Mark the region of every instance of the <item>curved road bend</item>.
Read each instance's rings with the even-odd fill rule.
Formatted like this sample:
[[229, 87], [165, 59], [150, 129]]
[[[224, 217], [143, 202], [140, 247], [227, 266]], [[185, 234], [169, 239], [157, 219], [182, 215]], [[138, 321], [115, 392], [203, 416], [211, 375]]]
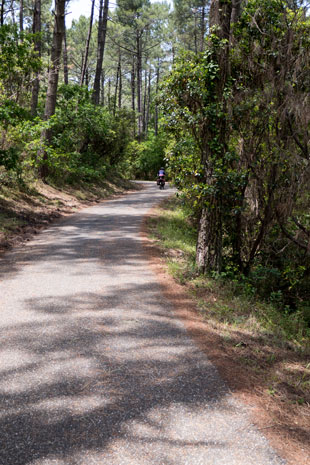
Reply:
[[189, 338], [182, 324], [173, 316], [168, 302], [163, 300], [160, 286], [146, 261], [139, 234], [142, 217], [154, 204], [169, 194], [169, 190], [159, 191], [152, 182], [143, 190], [90, 207], [50, 227], [26, 245], [6, 254], [0, 265], [0, 465], [7, 465], [221, 465], [279, 465], [284, 463], [271, 449], [266, 440], [250, 423], [246, 409], [236, 402], [206, 357]]

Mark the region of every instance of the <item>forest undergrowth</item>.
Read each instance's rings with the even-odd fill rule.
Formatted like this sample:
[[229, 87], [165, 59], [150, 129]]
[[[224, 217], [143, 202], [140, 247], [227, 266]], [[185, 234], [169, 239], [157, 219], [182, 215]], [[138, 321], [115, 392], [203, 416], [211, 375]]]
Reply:
[[[207, 323], [209, 334], [216, 336], [219, 353], [215, 362], [221, 369], [221, 360], [229, 360], [229, 369], [224, 370], [224, 375], [233, 389], [240, 390], [248, 389], [258, 396], [268, 416], [267, 424], [264, 428], [272, 429], [294, 448], [306, 450], [306, 455], [310, 458], [309, 439], [310, 395], [310, 331], [309, 322], [299, 313], [286, 313], [270, 296], [263, 298], [258, 296], [251, 282], [230, 277], [224, 273], [217, 275], [198, 274], [195, 264], [195, 249], [197, 232], [189, 210], [179, 198], [173, 198], [161, 204], [147, 220], [148, 233], [158, 247], [170, 274], [190, 295], [203, 322]], [[245, 385], [240, 389], [240, 383]]]

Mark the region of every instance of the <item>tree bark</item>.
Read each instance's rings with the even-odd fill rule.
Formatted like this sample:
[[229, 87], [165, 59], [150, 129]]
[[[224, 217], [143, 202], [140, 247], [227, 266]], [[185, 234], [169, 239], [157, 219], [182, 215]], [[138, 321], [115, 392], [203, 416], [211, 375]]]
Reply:
[[20, 0], [20, 11], [19, 18], [20, 28], [20, 32], [23, 32], [24, 14], [23, 15], [24, 7], [24, 1], [22, 0]]
[[[207, 208], [203, 207], [199, 225], [199, 231], [196, 250], [196, 263], [200, 272], [205, 272], [208, 270], [220, 271], [222, 263], [222, 225], [220, 213], [217, 200], [213, 198], [214, 205], [211, 205]], [[214, 211], [210, 214], [210, 209], [214, 206]]]
[[[220, 272], [222, 263], [222, 230], [223, 226], [222, 199], [221, 193], [208, 196], [208, 205], [203, 205], [199, 226], [196, 253], [196, 263], [198, 268], [201, 272], [212, 271]], [[229, 47], [230, 27], [232, 8], [231, 0], [212, 0], [210, 8], [210, 28], [216, 26], [215, 32], [220, 39], [227, 39], [227, 45], [222, 47], [217, 54], [216, 59], [219, 65], [220, 70], [216, 91], [216, 97], [219, 107], [222, 106], [222, 113], [225, 114], [225, 102], [223, 93], [229, 74]], [[215, 138], [222, 148], [222, 153], [217, 156], [222, 157], [226, 151], [227, 146], [226, 141], [226, 118], [223, 116], [218, 118], [218, 123], [215, 131], [209, 127], [207, 144], [201, 158], [202, 165], [204, 166], [204, 180], [207, 185], [211, 186], [215, 182], [213, 174], [212, 160], [213, 156], [212, 149], [208, 143]]]
[[89, 51], [89, 47], [91, 38], [94, 14], [95, 0], [92, 0], [91, 13], [89, 27], [88, 34], [86, 42], [84, 58], [80, 82], [81, 87], [84, 83], [85, 76], [87, 68], [87, 64]]
[[242, 1], [244, 0], [232, 0], [232, 8], [231, 19], [231, 23], [233, 23], [237, 22], [240, 16], [242, 7]]
[[206, 21], [205, 17], [206, 7], [205, 5], [202, 6], [201, 17], [201, 39], [200, 50], [201, 52], [204, 50], [205, 38], [206, 26], [205, 21]]
[[148, 134], [149, 122], [150, 110], [151, 92], [151, 70], [150, 68], [148, 75], [148, 83], [147, 100], [146, 119], [146, 130], [145, 128], [146, 135]]
[[108, 82], [108, 106], [110, 112], [111, 109], [111, 80], [109, 77]]
[[196, 56], [198, 52], [198, 48], [197, 31], [197, 14], [195, 13], [197, 13], [195, 10], [194, 15], [194, 24], [195, 22], [194, 27], [194, 49]]
[[65, 85], [68, 85], [69, 83], [68, 61], [67, 39], [66, 32], [66, 26], [65, 24], [64, 33], [64, 39], [63, 56], [64, 74], [64, 81]]
[[104, 0], [104, 6], [103, 4], [103, 0], [100, 0], [99, 12], [98, 33], [98, 38], [97, 59], [95, 76], [94, 80], [93, 97], [93, 104], [99, 104], [100, 96], [100, 86], [102, 70], [102, 67], [104, 55], [105, 44], [107, 27], [108, 13], [109, 0]]
[[[41, 30], [41, 0], [35, 0], [34, 6], [33, 17], [33, 34], [40, 34]], [[32, 92], [31, 111], [31, 115], [34, 116], [36, 115], [38, 102], [39, 93], [40, 85], [40, 78], [38, 72], [35, 79], [33, 83]], [[35, 39], [34, 49], [40, 58], [41, 56], [41, 39], [38, 35]]]
[[136, 37], [137, 55], [137, 100], [138, 122], [138, 140], [141, 141], [142, 133], [142, 110], [141, 99], [142, 77], [142, 55], [141, 32], [137, 31]]
[[5, 0], [2, 0], [1, 4], [0, 17], [0, 25], [3, 26], [4, 24], [4, 16]]
[[131, 79], [131, 96], [132, 106], [133, 116], [133, 120], [134, 138], [136, 135], [136, 124], [135, 105], [135, 99], [136, 101], [135, 90], [136, 86], [135, 85], [135, 59], [133, 55], [132, 60]]
[[[156, 99], [155, 110], [155, 123], [154, 121], [155, 136], [159, 135], [158, 134], [158, 106], [157, 101]], [[158, 59], [158, 64], [156, 70], [156, 98], [158, 94], [159, 84], [159, 72], [160, 68], [159, 66], [160, 64]]]
[[134, 56], [133, 58], [131, 72], [131, 101], [132, 111], [135, 112], [135, 69]]
[[104, 70], [101, 77], [101, 105], [104, 106], [105, 104], [105, 75]]
[[15, 26], [16, 22], [15, 15], [14, 4], [14, 0], [11, 0], [11, 8], [12, 18], [12, 22]]
[[[53, 38], [51, 56], [51, 61], [48, 79], [48, 83], [46, 101], [45, 105], [44, 118], [47, 122], [55, 112], [57, 97], [57, 92], [62, 48], [62, 44], [65, 26], [65, 8], [66, 0], [55, 0], [55, 14]], [[42, 161], [40, 173], [42, 179], [45, 179], [48, 174], [48, 157], [46, 151], [42, 151], [44, 152], [39, 154], [42, 156]], [[47, 145], [51, 143], [52, 129], [45, 129], [42, 134], [42, 138]]]
[[119, 87], [118, 104], [118, 108], [121, 109], [122, 105], [122, 59], [121, 54], [120, 52], [119, 59]]
[[147, 133], [146, 132], [146, 117], [147, 99], [147, 82], [148, 84], [147, 78], [148, 74], [147, 73], [147, 69], [145, 69], [144, 72], [144, 87], [143, 106], [143, 115], [142, 122], [143, 134]]
[[113, 115], [115, 115], [116, 111], [117, 100], [118, 90], [119, 81], [120, 71], [120, 54], [119, 57], [117, 70], [116, 77], [115, 92], [113, 106]]

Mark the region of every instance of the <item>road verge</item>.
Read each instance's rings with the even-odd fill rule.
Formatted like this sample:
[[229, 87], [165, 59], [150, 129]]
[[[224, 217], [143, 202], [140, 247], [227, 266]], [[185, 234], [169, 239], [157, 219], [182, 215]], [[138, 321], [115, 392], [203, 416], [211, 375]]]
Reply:
[[[172, 303], [176, 314], [182, 321], [198, 345], [215, 365], [236, 396], [250, 407], [255, 425], [268, 439], [281, 456], [284, 456], [291, 465], [308, 465], [310, 460], [310, 386], [309, 353], [293, 342], [282, 339], [263, 328], [255, 318], [256, 309], [259, 304], [233, 295], [220, 282], [195, 276], [192, 265], [191, 247], [192, 228], [185, 217], [176, 215], [177, 206], [174, 200], [168, 200], [152, 210], [143, 223], [142, 234], [146, 253], [152, 268], [156, 273], [166, 296]], [[181, 246], [182, 240], [188, 240], [185, 248]], [[186, 223], [189, 229], [185, 233]]]

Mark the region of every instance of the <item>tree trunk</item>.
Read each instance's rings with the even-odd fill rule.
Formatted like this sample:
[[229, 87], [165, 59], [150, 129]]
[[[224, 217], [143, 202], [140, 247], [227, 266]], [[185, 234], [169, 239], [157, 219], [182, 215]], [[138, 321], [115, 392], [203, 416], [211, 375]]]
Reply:
[[131, 73], [131, 101], [132, 111], [135, 112], [135, 70], [134, 57], [133, 57]]
[[105, 74], [103, 71], [101, 78], [101, 105], [104, 106], [105, 102]]
[[147, 136], [148, 132], [149, 122], [150, 109], [151, 91], [151, 70], [150, 68], [148, 75], [148, 83], [147, 100], [146, 118], [146, 129], [145, 131]]
[[[56, 106], [58, 84], [62, 47], [65, 25], [65, 6], [66, 0], [55, 0], [55, 14], [53, 38], [51, 56], [51, 61], [48, 79], [48, 83], [45, 107], [44, 116], [44, 120], [49, 120], [52, 115], [54, 115]], [[46, 151], [44, 151], [38, 154], [42, 156], [42, 163], [40, 172], [42, 179], [45, 179], [48, 174], [48, 157]], [[52, 129], [45, 129], [42, 134], [42, 138], [48, 146], [51, 141], [52, 133]]]
[[144, 72], [144, 87], [143, 106], [143, 115], [142, 122], [143, 134], [147, 133], [146, 132], [146, 117], [147, 99], [147, 82], [148, 84], [147, 78], [148, 74], [147, 73], [147, 69], [145, 69]]
[[86, 42], [84, 58], [83, 63], [81, 76], [80, 81], [80, 82], [81, 87], [84, 83], [85, 76], [87, 68], [87, 64], [89, 51], [89, 47], [91, 38], [94, 14], [95, 0], [92, 0], [91, 13], [89, 27], [88, 34]]
[[195, 11], [194, 13], [194, 49], [196, 56], [198, 52], [197, 29], [197, 15]]
[[231, 23], [235, 23], [237, 22], [239, 18], [241, 13], [242, 3], [243, 0], [232, 0], [232, 8], [231, 19]]
[[11, 0], [11, 10], [12, 18], [12, 22], [15, 26], [16, 22], [15, 15], [14, 4], [14, 0]]
[[119, 60], [119, 89], [118, 104], [118, 108], [121, 109], [122, 105], [122, 64], [121, 55], [120, 53]]
[[102, 70], [102, 67], [104, 55], [105, 44], [107, 27], [108, 13], [109, 0], [104, 0], [104, 6], [103, 4], [103, 0], [100, 0], [99, 12], [98, 33], [98, 37], [97, 60], [96, 69], [94, 81], [93, 96], [93, 104], [99, 104], [100, 96], [100, 86]]
[[141, 141], [142, 131], [142, 110], [141, 99], [142, 77], [142, 55], [141, 32], [137, 31], [136, 37], [137, 53], [137, 100], [138, 122], [138, 140]]
[[204, 5], [202, 6], [201, 19], [201, 38], [200, 51], [202, 52], [204, 49], [205, 39], [206, 25], [205, 20], [206, 22], [205, 16], [206, 6]]
[[[35, 0], [34, 6], [33, 17], [33, 34], [40, 34], [41, 30], [41, 0]], [[38, 72], [35, 79], [33, 83], [32, 92], [31, 111], [31, 115], [35, 117], [37, 110], [38, 100], [40, 85], [40, 78]], [[34, 47], [35, 52], [41, 57], [41, 38], [36, 36]]]
[[66, 26], [65, 24], [64, 35], [64, 41], [63, 56], [64, 74], [64, 81], [65, 85], [67, 85], [69, 84], [69, 80], [68, 63], [68, 56], [67, 43], [66, 30]]
[[[158, 106], [157, 101], [156, 99], [155, 110], [155, 122], [154, 126], [155, 132], [155, 136], [159, 135], [158, 134]], [[159, 84], [159, 70], [160, 70], [159, 66], [160, 64], [158, 59], [158, 65], [156, 69], [156, 98], [158, 94]]]
[[120, 72], [120, 56], [119, 54], [119, 59], [118, 64], [116, 78], [115, 90], [113, 106], [113, 115], [115, 115], [116, 111], [117, 98], [118, 92], [118, 88]]
[[133, 119], [134, 137], [136, 136], [136, 125], [135, 106], [135, 68], [134, 55], [132, 59], [131, 79], [131, 97], [132, 103]]
[[22, 0], [20, 0], [20, 11], [19, 18], [20, 28], [20, 32], [23, 32], [24, 14], [23, 15], [24, 5], [24, 1]]
[[[198, 268], [201, 272], [212, 271], [220, 272], [222, 263], [222, 230], [223, 226], [222, 197], [220, 192], [208, 197], [208, 205], [203, 205], [199, 226], [196, 253], [196, 263]], [[219, 49], [216, 58], [220, 69], [217, 88], [216, 89], [216, 99], [220, 108], [222, 107], [221, 113], [225, 115], [225, 102], [223, 93], [229, 74], [229, 48], [230, 26], [232, 7], [231, 1], [223, 0], [212, 0], [210, 8], [210, 27], [217, 26], [216, 33], [220, 39], [227, 39], [227, 45]], [[222, 153], [217, 155], [218, 158], [223, 157], [226, 151], [227, 146], [226, 141], [226, 118], [223, 116], [218, 116], [218, 123], [215, 131], [210, 127], [206, 146], [204, 152], [201, 157], [202, 166], [204, 166], [204, 178], [207, 185], [211, 186], [216, 182], [213, 175], [212, 157], [214, 160], [214, 156], [210, 143], [216, 138], [217, 142], [221, 147]]]
[[3, 26], [4, 24], [4, 14], [5, 0], [2, 0], [1, 4], [0, 17], [0, 26]]
[[213, 204], [207, 207], [203, 207], [199, 225], [199, 231], [196, 250], [196, 263], [199, 270], [204, 273], [208, 270], [213, 270], [218, 272], [221, 270], [222, 260], [222, 230], [221, 213], [219, 208], [217, 199], [213, 199], [214, 205], [214, 211], [212, 210]]
[[109, 77], [108, 84], [108, 106], [110, 112], [111, 109], [111, 80]]

